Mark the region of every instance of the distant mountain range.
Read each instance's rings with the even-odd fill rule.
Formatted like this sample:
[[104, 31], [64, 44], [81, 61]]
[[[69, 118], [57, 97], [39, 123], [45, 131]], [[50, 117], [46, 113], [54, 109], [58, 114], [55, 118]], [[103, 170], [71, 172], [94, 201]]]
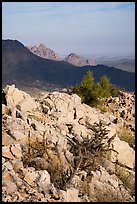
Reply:
[[135, 74], [128, 72], [112, 67], [102, 65], [90, 66], [92, 65], [83, 66], [79, 67], [70, 63], [66, 60], [56, 60], [46, 59], [38, 56], [31, 51], [27, 48], [20, 42], [16, 40], [2, 40], [2, 85], [4, 86], [7, 84], [15, 83], [16, 84], [27, 83], [34, 86], [46, 86], [48, 83], [48, 86], [52, 85], [64, 87], [74, 85], [80, 82], [88, 70], [92, 70], [95, 78], [95, 82], [99, 81], [101, 76], [105, 75], [109, 78], [111, 83], [115, 84], [120, 87], [130, 91], [135, 91]]
[[40, 46], [26, 46], [30, 51], [39, 56], [43, 58], [59, 61], [65, 61], [77, 66], [80, 66], [93, 65], [93, 66], [96, 65], [95, 61], [91, 59], [85, 59], [85, 58], [78, 55], [74, 53], [71, 53], [68, 55], [63, 59], [59, 56], [60, 55], [54, 52], [54, 51], [49, 48], [48, 48], [43, 44], [38, 45]]
[[126, 57], [128, 58], [121, 57], [120, 59], [115, 57], [116, 58], [110, 58], [106, 59], [100, 58], [101, 59], [96, 59], [96, 62], [99, 64], [104, 64], [104, 65], [116, 67], [116, 68], [121, 69], [125, 71], [131, 72], [135, 72], [135, 58]]

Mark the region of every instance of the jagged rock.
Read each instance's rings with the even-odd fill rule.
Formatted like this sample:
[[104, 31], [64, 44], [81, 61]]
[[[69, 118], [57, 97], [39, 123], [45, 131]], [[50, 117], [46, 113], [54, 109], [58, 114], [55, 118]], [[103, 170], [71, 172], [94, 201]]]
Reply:
[[9, 135], [5, 132], [3, 132], [2, 135], [2, 144], [3, 146], [7, 146], [15, 143], [15, 140]]
[[[2, 157], [3, 185], [3, 202], [10, 202], [68, 202], [66, 201], [74, 202], [83, 201], [81, 202], [133, 201], [133, 197], [135, 188], [135, 151], [125, 142], [120, 140], [117, 133], [121, 125], [113, 122], [117, 117], [110, 113], [101, 113], [101, 111], [81, 103], [81, 99], [75, 94], [69, 95], [65, 93], [54, 92], [43, 95], [37, 102], [28, 95], [18, 89], [14, 86], [7, 86], [4, 90], [5, 104], [4, 108], [7, 107], [11, 114], [2, 114], [2, 146]], [[108, 145], [108, 140], [110, 141], [108, 148], [113, 149], [100, 152], [101, 154], [97, 155], [93, 163], [94, 150], [90, 157], [87, 152], [87, 146], [92, 140], [95, 141], [95, 133], [93, 129], [94, 123], [99, 123], [99, 120], [108, 133], [108, 138], [103, 140], [104, 145]], [[81, 165], [76, 169], [78, 163], [83, 156], [83, 152], [85, 157], [82, 161]], [[122, 99], [115, 99], [115, 103], [119, 104]], [[133, 124], [133, 119], [130, 123]], [[31, 103], [32, 108], [29, 107]], [[120, 117], [122, 121], [124, 120]]]
[[38, 173], [32, 170], [28, 169], [28, 171], [25, 175], [24, 179], [29, 185], [33, 186], [38, 176]]
[[6, 101], [7, 103], [7, 107], [12, 111], [14, 110], [17, 105], [18, 107], [18, 109], [25, 112], [28, 111], [30, 111], [39, 107], [37, 105], [36, 103], [33, 98], [32, 98], [26, 93], [22, 91], [20, 91], [16, 88], [15, 87], [14, 83], [12, 86], [6, 86], [6, 88], [4, 89]]
[[9, 115], [10, 113], [10, 111], [8, 107], [4, 104], [2, 104], [2, 115], [6, 114]]
[[10, 146], [3, 146], [2, 149], [2, 156], [9, 159], [16, 159], [13, 155], [10, 150]]
[[9, 170], [13, 170], [13, 168], [12, 164], [8, 161], [6, 162], [4, 162], [4, 167], [5, 167]]
[[22, 156], [22, 152], [20, 144], [15, 144], [10, 146], [10, 150], [12, 153], [16, 158], [21, 158]]

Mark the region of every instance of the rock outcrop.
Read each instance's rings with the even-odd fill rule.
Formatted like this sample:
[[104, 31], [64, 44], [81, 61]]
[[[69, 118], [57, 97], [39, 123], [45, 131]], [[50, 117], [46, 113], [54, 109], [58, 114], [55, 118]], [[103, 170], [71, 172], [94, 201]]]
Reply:
[[69, 55], [65, 57], [64, 61], [68, 62], [77, 66], [83, 67], [82, 66], [90, 65], [95, 66], [96, 64], [94, 60], [92, 59], [84, 59], [84, 58], [80, 56], [75, 54], [76, 53], [70, 53]]
[[56, 92], [43, 94], [40, 98], [36, 99], [31, 98], [28, 94], [16, 88], [13, 84], [12, 86], [6, 86], [3, 91], [2, 118], [2, 201], [5, 202], [92, 202], [135, 202], [135, 150], [126, 142], [121, 140], [117, 132], [121, 126], [115, 123], [116, 116], [110, 113], [101, 113], [99, 109], [92, 108], [85, 104], [81, 104], [81, 99], [75, 94], [70, 95], [63, 93]]

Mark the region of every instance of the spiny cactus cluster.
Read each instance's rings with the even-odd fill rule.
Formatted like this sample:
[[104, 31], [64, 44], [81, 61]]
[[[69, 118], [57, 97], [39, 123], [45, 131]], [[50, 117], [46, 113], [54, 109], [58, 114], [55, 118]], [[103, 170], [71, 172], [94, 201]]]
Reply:
[[77, 137], [73, 137], [71, 138], [68, 134], [67, 136], [68, 142], [70, 145], [71, 146], [70, 151], [73, 153], [74, 157], [74, 162], [73, 169], [74, 169], [72, 173], [68, 179], [66, 183], [66, 186], [70, 183], [77, 172], [79, 170], [88, 170], [89, 166], [90, 167], [93, 169], [97, 167], [97, 162], [96, 158], [99, 157], [102, 152], [107, 151], [114, 151], [117, 153], [119, 153], [112, 149], [114, 148], [110, 148], [110, 145], [113, 140], [116, 136], [116, 134], [110, 138], [108, 138], [108, 131], [102, 121], [98, 121], [100, 122], [98, 123], [95, 122], [90, 128], [93, 132], [93, 136], [91, 139], [88, 135], [86, 138], [81, 136], [82, 137], [82, 141], [79, 141]]

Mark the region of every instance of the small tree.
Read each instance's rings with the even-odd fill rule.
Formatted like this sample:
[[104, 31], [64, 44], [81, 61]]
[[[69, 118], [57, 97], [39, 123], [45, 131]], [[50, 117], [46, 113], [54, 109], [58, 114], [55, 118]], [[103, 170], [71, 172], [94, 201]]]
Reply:
[[100, 104], [101, 100], [100, 102], [101, 96], [101, 87], [100, 83], [96, 83], [93, 87], [92, 92], [90, 94], [90, 106], [98, 106], [96, 105]]
[[81, 98], [81, 101], [89, 105], [91, 98], [91, 91], [93, 87], [94, 83], [94, 79], [92, 71], [89, 70], [84, 77], [81, 83], [82, 84], [76, 85], [73, 89], [73, 91], [78, 94]]
[[110, 87], [110, 92], [112, 97], [117, 97], [120, 93], [120, 88], [113, 84], [111, 84]]
[[91, 90], [93, 86], [94, 82], [93, 72], [89, 70], [84, 77], [82, 81], [81, 85], [84, 89], [92, 91]]
[[110, 96], [111, 95], [110, 90], [110, 84], [109, 80], [106, 76], [102, 76], [100, 80], [101, 91], [100, 89], [101, 98], [106, 98]]
[[81, 83], [77, 85], [73, 88], [73, 91], [81, 97], [81, 101], [87, 104], [88, 105], [95, 107], [99, 105], [99, 106], [103, 104], [104, 99], [105, 99], [111, 96], [115, 96], [118, 95], [119, 91], [119, 88], [116, 86], [110, 83], [108, 78], [106, 77], [108, 76], [102, 76], [99, 83], [94, 84], [94, 79], [92, 71], [89, 70], [84, 77]]

